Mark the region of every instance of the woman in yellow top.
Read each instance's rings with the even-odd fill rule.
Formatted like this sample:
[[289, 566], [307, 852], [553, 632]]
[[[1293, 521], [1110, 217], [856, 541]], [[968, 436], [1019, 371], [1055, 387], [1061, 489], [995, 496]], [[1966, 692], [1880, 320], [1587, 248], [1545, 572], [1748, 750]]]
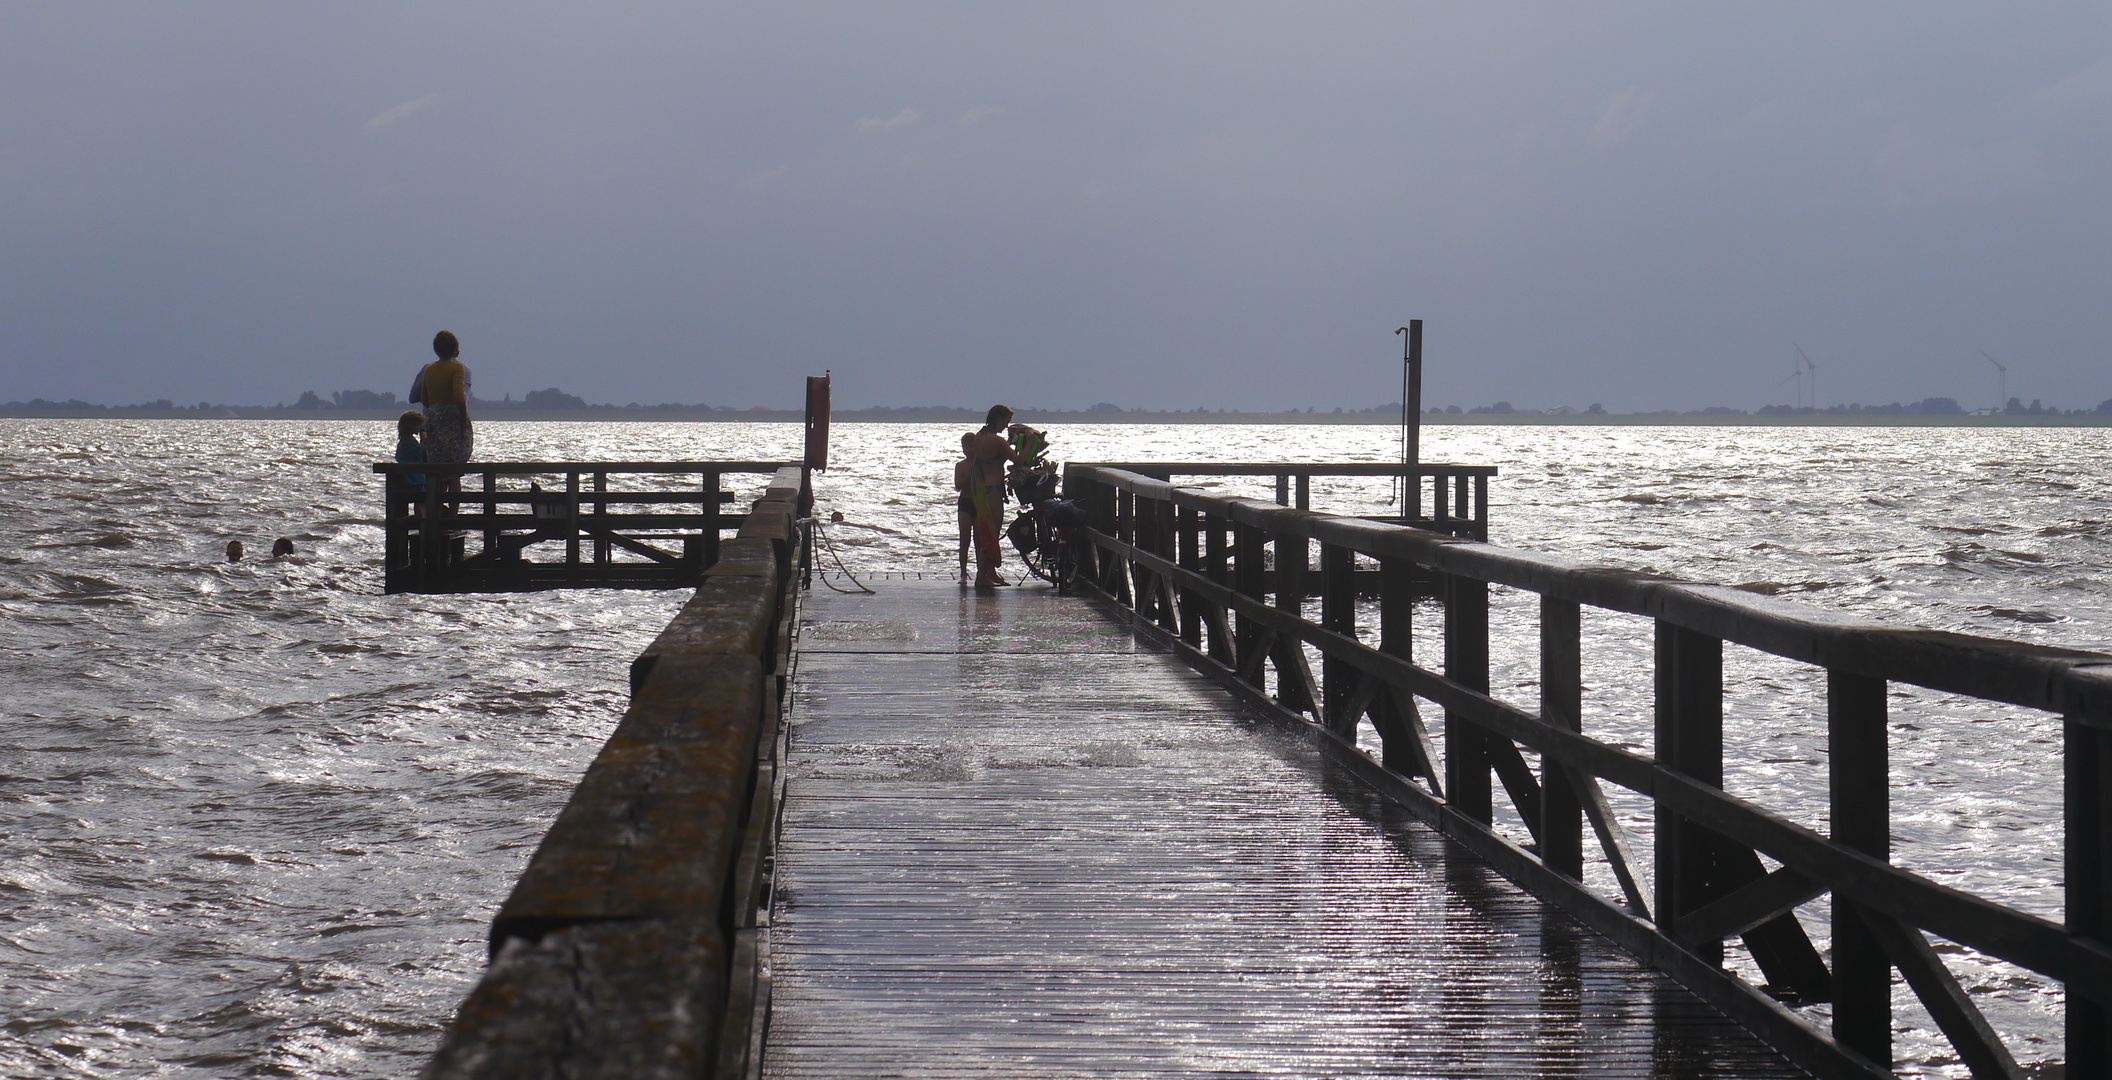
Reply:
[[422, 367], [410, 391], [409, 402], [425, 406], [424, 444], [427, 462], [460, 463], [470, 460], [473, 446], [473, 426], [467, 410], [467, 402], [470, 395], [470, 372], [459, 360], [459, 344], [455, 335], [445, 329], [435, 336], [432, 347], [438, 359]]

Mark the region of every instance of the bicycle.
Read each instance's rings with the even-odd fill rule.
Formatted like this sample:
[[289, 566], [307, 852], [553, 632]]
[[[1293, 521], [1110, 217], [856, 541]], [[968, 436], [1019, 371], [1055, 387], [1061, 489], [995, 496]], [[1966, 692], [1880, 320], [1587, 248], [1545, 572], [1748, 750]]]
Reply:
[[1057, 586], [1059, 594], [1067, 592], [1077, 576], [1078, 560], [1072, 546], [1075, 532], [1086, 524], [1082, 508], [1057, 496], [1059, 481], [1057, 465], [1045, 458], [1046, 438], [1042, 432], [1016, 424], [1012, 434], [1013, 444], [1026, 460], [1015, 468], [1007, 483], [1024, 509], [1007, 528], [1007, 535], [1030, 573]]
[[1068, 592], [1077, 577], [1079, 562], [1073, 547], [1076, 531], [1085, 525], [1084, 511], [1075, 503], [1051, 495], [1029, 504], [1008, 527], [1008, 535], [1030, 573], [1056, 586], [1060, 595]]

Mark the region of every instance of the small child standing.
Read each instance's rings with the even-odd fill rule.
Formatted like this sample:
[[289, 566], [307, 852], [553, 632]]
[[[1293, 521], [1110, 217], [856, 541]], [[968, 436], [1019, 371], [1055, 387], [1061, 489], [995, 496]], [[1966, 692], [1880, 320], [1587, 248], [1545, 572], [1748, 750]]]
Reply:
[[[424, 417], [419, 411], [406, 411], [399, 417], [398, 426], [399, 438], [395, 453], [395, 460], [400, 463], [425, 463], [428, 459], [419, 436], [424, 424]], [[427, 480], [424, 473], [413, 473], [405, 476], [404, 481], [409, 487], [422, 488]]]
[[970, 488], [970, 473], [974, 432], [962, 435], [961, 445], [963, 456], [954, 465], [954, 486], [957, 492], [956, 505], [959, 534], [960, 579], [964, 584], [968, 582], [968, 563], [976, 510]]

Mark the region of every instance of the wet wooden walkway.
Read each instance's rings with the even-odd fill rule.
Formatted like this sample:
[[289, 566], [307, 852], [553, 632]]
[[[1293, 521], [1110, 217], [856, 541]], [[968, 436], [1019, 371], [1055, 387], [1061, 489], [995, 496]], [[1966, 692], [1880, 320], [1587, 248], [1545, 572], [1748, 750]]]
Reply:
[[878, 581], [874, 597], [811, 591], [799, 645], [771, 942], [773, 1001], [764, 1076], [1801, 1076], [1765, 1045], [1605, 941], [1495, 875], [1273, 721], [1241, 715], [1231, 698], [1179, 662], [1136, 641], [1095, 601], [1028, 587], [979, 598], [948, 582]]

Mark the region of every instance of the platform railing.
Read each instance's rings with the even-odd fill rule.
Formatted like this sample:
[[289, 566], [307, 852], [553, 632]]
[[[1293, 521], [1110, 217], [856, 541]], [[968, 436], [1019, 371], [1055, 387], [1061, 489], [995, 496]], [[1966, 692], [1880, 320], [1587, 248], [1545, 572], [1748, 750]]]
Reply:
[[[2014, 1057], [1924, 935], [1924, 931], [2063, 983], [2067, 1010], [2067, 1077], [2112, 1075], [2112, 946], [2112, 655], [1880, 624], [1727, 588], [1608, 568], [1380, 522], [1204, 493], [1114, 466], [1072, 465], [1065, 493], [1089, 508], [1092, 583], [1192, 663], [1260, 707], [1298, 722], [1338, 757], [1511, 878], [1669, 974], [1813, 1072], [1831, 1077], [1891, 1075], [1892, 970], [1896, 968], [1975, 1076], [2020, 1076]], [[1894, 682], [2063, 716], [2065, 922], [2057, 922], [1892, 865], [1887, 690]], [[1830, 836], [1723, 790], [1723, 646], [1727, 642], [1824, 669], [1826, 683]], [[1654, 619], [1655, 753], [1644, 755], [1582, 732], [1581, 612], [1584, 606]], [[1490, 587], [1538, 594], [1540, 702], [1536, 713], [1490, 693]], [[1602, 780], [1652, 800], [1655, 826], [1649, 872], [1602, 794]], [[1417, 578], [1435, 579], [1444, 612], [1440, 665], [1419, 661], [1412, 626]], [[1827, 893], [1833, 898], [1831, 965], [1812, 947], [1796, 909]], [[1377, 564], [1377, 647], [1359, 639], [1359, 559]], [[1587, 821], [1620, 889], [1616, 898], [1582, 883]], [[1725, 968], [1723, 942], [1739, 936], [1767, 982], [1759, 987]], [[1494, 824], [1493, 793], [1499, 786], [1530, 834], [1529, 845], [1505, 837]], [[1382, 743], [1377, 761], [1354, 745], [1358, 722], [1368, 716]], [[1434, 743], [1419, 714], [1418, 699], [1444, 709], [1442, 745]], [[1783, 1003], [1832, 1002], [1827, 1026]], [[1535, 772], [1520, 747], [1540, 755]]]
[[[553, 462], [375, 463], [372, 470], [384, 477], [385, 591], [443, 593], [586, 587], [617, 588], [693, 588], [717, 558], [722, 530], [739, 529], [746, 516], [720, 510], [734, 495], [721, 487], [729, 475], [771, 474], [797, 463], [750, 461], [682, 461], [678, 462]], [[406, 478], [422, 474], [427, 482], [413, 487]], [[459, 479], [459, 490], [450, 490], [448, 481]]]
[[1499, 473], [1497, 466], [1427, 463], [1412, 465], [1379, 462], [1327, 463], [1267, 462], [1095, 462], [1096, 467], [1125, 471], [1162, 480], [1184, 477], [1268, 476], [1275, 480], [1275, 503], [1310, 510], [1313, 477], [1397, 478], [1404, 481], [1400, 504], [1401, 514], [1381, 519], [1453, 535], [1488, 539], [1488, 481]]

